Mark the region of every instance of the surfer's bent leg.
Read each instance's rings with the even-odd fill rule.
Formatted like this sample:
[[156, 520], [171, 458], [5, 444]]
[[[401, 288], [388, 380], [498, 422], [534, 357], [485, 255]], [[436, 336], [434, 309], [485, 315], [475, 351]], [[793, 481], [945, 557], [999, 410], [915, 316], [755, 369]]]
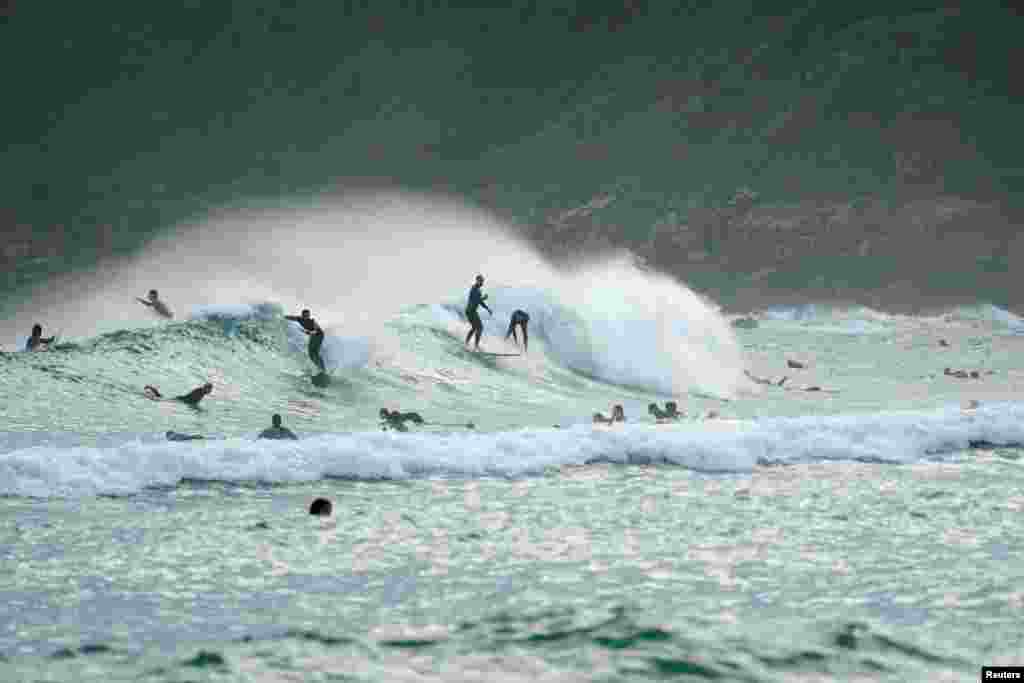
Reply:
[[471, 325], [471, 328], [466, 338], [466, 343], [467, 345], [475, 335], [475, 344], [478, 348], [481, 334], [483, 328], [481, 319], [476, 311], [468, 310], [466, 312], [467, 318]]
[[477, 313], [476, 317], [474, 329], [475, 343], [474, 341], [475, 348], [479, 348], [479, 344], [483, 328], [482, 323]]
[[321, 333], [317, 333], [310, 336], [308, 348], [309, 357], [320, 370], [321, 372], [325, 372], [325, 365], [320, 354], [320, 350], [325, 336]]

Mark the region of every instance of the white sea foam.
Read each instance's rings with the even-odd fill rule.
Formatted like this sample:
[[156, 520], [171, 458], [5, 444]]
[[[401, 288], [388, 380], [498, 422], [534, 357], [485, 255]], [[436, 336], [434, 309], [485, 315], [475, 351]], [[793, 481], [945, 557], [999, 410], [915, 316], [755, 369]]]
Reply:
[[22, 436], [12, 451], [0, 443], [0, 476], [0, 495], [62, 497], [137, 493], [148, 487], [170, 487], [186, 479], [234, 482], [291, 483], [339, 477], [367, 480], [440, 476], [463, 477], [517, 477], [540, 473], [546, 468], [599, 462], [677, 465], [701, 472], [749, 473], [759, 464], [789, 464], [838, 460], [908, 463], [962, 451], [974, 440], [1004, 445], [1024, 443], [1024, 404], [1003, 402], [966, 412], [955, 406], [931, 412], [901, 412], [821, 417], [778, 418], [732, 424], [715, 421], [660, 428], [647, 424], [627, 424], [608, 429], [580, 425], [567, 429], [528, 429], [496, 433], [404, 434], [377, 432], [323, 435], [287, 442], [257, 441], [236, 438], [201, 442], [170, 443], [136, 439], [117, 446], [97, 448], [61, 445], [27, 445]]
[[[551, 278], [549, 289], [516, 287], [497, 283], [488, 288], [493, 317], [482, 312], [487, 344], [504, 338], [512, 311], [522, 309], [530, 314], [529, 332], [533, 345], [539, 341], [557, 362], [575, 370], [612, 383], [638, 387], [666, 395], [680, 395], [694, 389], [722, 396], [733, 396], [743, 381], [741, 352], [725, 317], [692, 291], [671, 279], [637, 269], [628, 257], [619, 257]], [[462, 292], [454, 306], [431, 308], [439, 322], [448, 329], [465, 324], [453, 310], [459, 310], [465, 296]]]

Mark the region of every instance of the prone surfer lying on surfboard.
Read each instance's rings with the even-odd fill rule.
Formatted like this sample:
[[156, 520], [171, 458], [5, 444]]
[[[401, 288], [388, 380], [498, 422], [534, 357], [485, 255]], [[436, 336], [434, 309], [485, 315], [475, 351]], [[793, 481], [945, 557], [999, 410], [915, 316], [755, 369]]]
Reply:
[[196, 434], [188, 434], [176, 432], [172, 430], [168, 430], [165, 434], [165, 438], [169, 441], [173, 441], [177, 442], [199, 440], [204, 440], [204, 436]]
[[[207, 395], [212, 392], [213, 385], [208, 382], [203, 385], [194, 389], [190, 392], [186, 394], [174, 397], [173, 400], [177, 400], [194, 407]], [[147, 384], [144, 388], [144, 393], [149, 399], [158, 400], [164, 398], [160, 391], [155, 387]]]

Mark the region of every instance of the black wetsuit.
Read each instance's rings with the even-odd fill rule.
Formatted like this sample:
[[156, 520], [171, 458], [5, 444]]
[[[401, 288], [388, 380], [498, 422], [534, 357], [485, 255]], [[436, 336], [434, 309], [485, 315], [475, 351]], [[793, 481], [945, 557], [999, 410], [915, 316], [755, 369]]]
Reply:
[[189, 405], [194, 406], [198, 405], [199, 403], [208, 393], [204, 387], [199, 387], [186, 394], [175, 397], [175, 400], [181, 401]]
[[320, 351], [324, 338], [324, 332], [313, 318], [304, 318], [300, 316], [285, 316], [285, 319], [296, 322], [302, 326], [309, 334], [308, 354], [314, 364], [319, 368], [321, 372], [326, 372], [324, 361], [321, 358]]
[[[191, 406], [195, 406], [209, 393], [203, 385], [184, 395], [174, 397], [173, 400], [181, 401]], [[161, 392], [155, 387], [151, 385], [146, 385], [143, 392], [147, 392], [150, 398], [159, 399], [164, 398]]]
[[48, 338], [41, 337], [34, 337], [30, 336], [26, 341], [25, 350], [30, 351], [34, 351], [42, 345], [45, 344], [50, 344], [54, 341], [56, 337], [52, 336]]
[[524, 311], [518, 309], [512, 314], [506, 335], [506, 339], [511, 335], [517, 344], [518, 340], [516, 329], [517, 326], [521, 328], [523, 339], [524, 349], [528, 349], [528, 335], [527, 328], [529, 320], [529, 315]]
[[475, 346], [479, 348], [479, 342], [483, 329], [483, 325], [477, 310], [478, 306], [483, 306], [488, 312], [493, 313], [483, 300], [484, 296], [481, 291], [482, 284], [476, 283], [471, 288], [469, 292], [467, 306], [465, 312], [467, 319], [471, 325], [471, 329], [467, 335], [465, 342], [467, 344], [475, 335]]

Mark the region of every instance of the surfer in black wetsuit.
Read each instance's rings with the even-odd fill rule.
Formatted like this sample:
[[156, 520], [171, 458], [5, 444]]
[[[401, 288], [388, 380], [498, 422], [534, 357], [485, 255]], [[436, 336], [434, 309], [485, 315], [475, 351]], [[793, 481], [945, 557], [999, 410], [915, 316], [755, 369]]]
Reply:
[[282, 426], [282, 419], [280, 414], [274, 414], [272, 417], [272, 427], [266, 429], [261, 432], [258, 437], [260, 439], [271, 439], [280, 440], [284, 439], [297, 440], [298, 438], [292, 431], [287, 428]]
[[480, 292], [484, 282], [484, 277], [478, 274], [475, 279], [475, 283], [471, 288], [469, 292], [467, 306], [465, 311], [467, 319], [471, 325], [471, 329], [468, 333], [465, 340], [465, 344], [468, 345], [471, 339], [475, 336], [475, 348], [479, 351], [479, 343], [483, 328], [482, 322], [476, 309], [481, 306], [485, 309], [493, 316], [493, 311], [489, 308], [485, 302], [487, 295]]
[[30, 337], [26, 340], [25, 349], [27, 351], [33, 351], [38, 350], [44, 345], [51, 344], [56, 339], [56, 335], [46, 338], [42, 337], [42, 326], [39, 324], [35, 324], [32, 329]]
[[173, 314], [167, 305], [159, 299], [157, 290], [151, 289], [148, 293], [148, 299], [143, 299], [136, 296], [136, 300], [144, 305], [153, 309], [159, 315], [168, 319], [173, 318]]
[[512, 313], [505, 339], [507, 340], [511, 335], [517, 345], [518, 340], [516, 332], [516, 327], [520, 327], [522, 332], [523, 340], [523, 345], [524, 351], [528, 351], [528, 335], [527, 328], [529, 320], [529, 315], [524, 311], [518, 309]]
[[[198, 406], [199, 402], [207, 395], [212, 392], [213, 385], [208, 382], [203, 385], [194, 389], [189, 393], [179, 396], [174, 397], [173, 399], [194, 407]], [[154, 399], [161, 399], [164, 397], [157, 388], [151, 385], [144, 386], [144, 392], [147, 397]]]
[[310, 358], [323, 374], [326, 371], [324, 362], [321, 357], [320, 351], [324, 338], [324, 332], [317, 322], [312, 318], [309, 309], [303, 309], [300, 316], [285, 316], [285, 319], [298, 323], [309, 337], [308, 353]]

